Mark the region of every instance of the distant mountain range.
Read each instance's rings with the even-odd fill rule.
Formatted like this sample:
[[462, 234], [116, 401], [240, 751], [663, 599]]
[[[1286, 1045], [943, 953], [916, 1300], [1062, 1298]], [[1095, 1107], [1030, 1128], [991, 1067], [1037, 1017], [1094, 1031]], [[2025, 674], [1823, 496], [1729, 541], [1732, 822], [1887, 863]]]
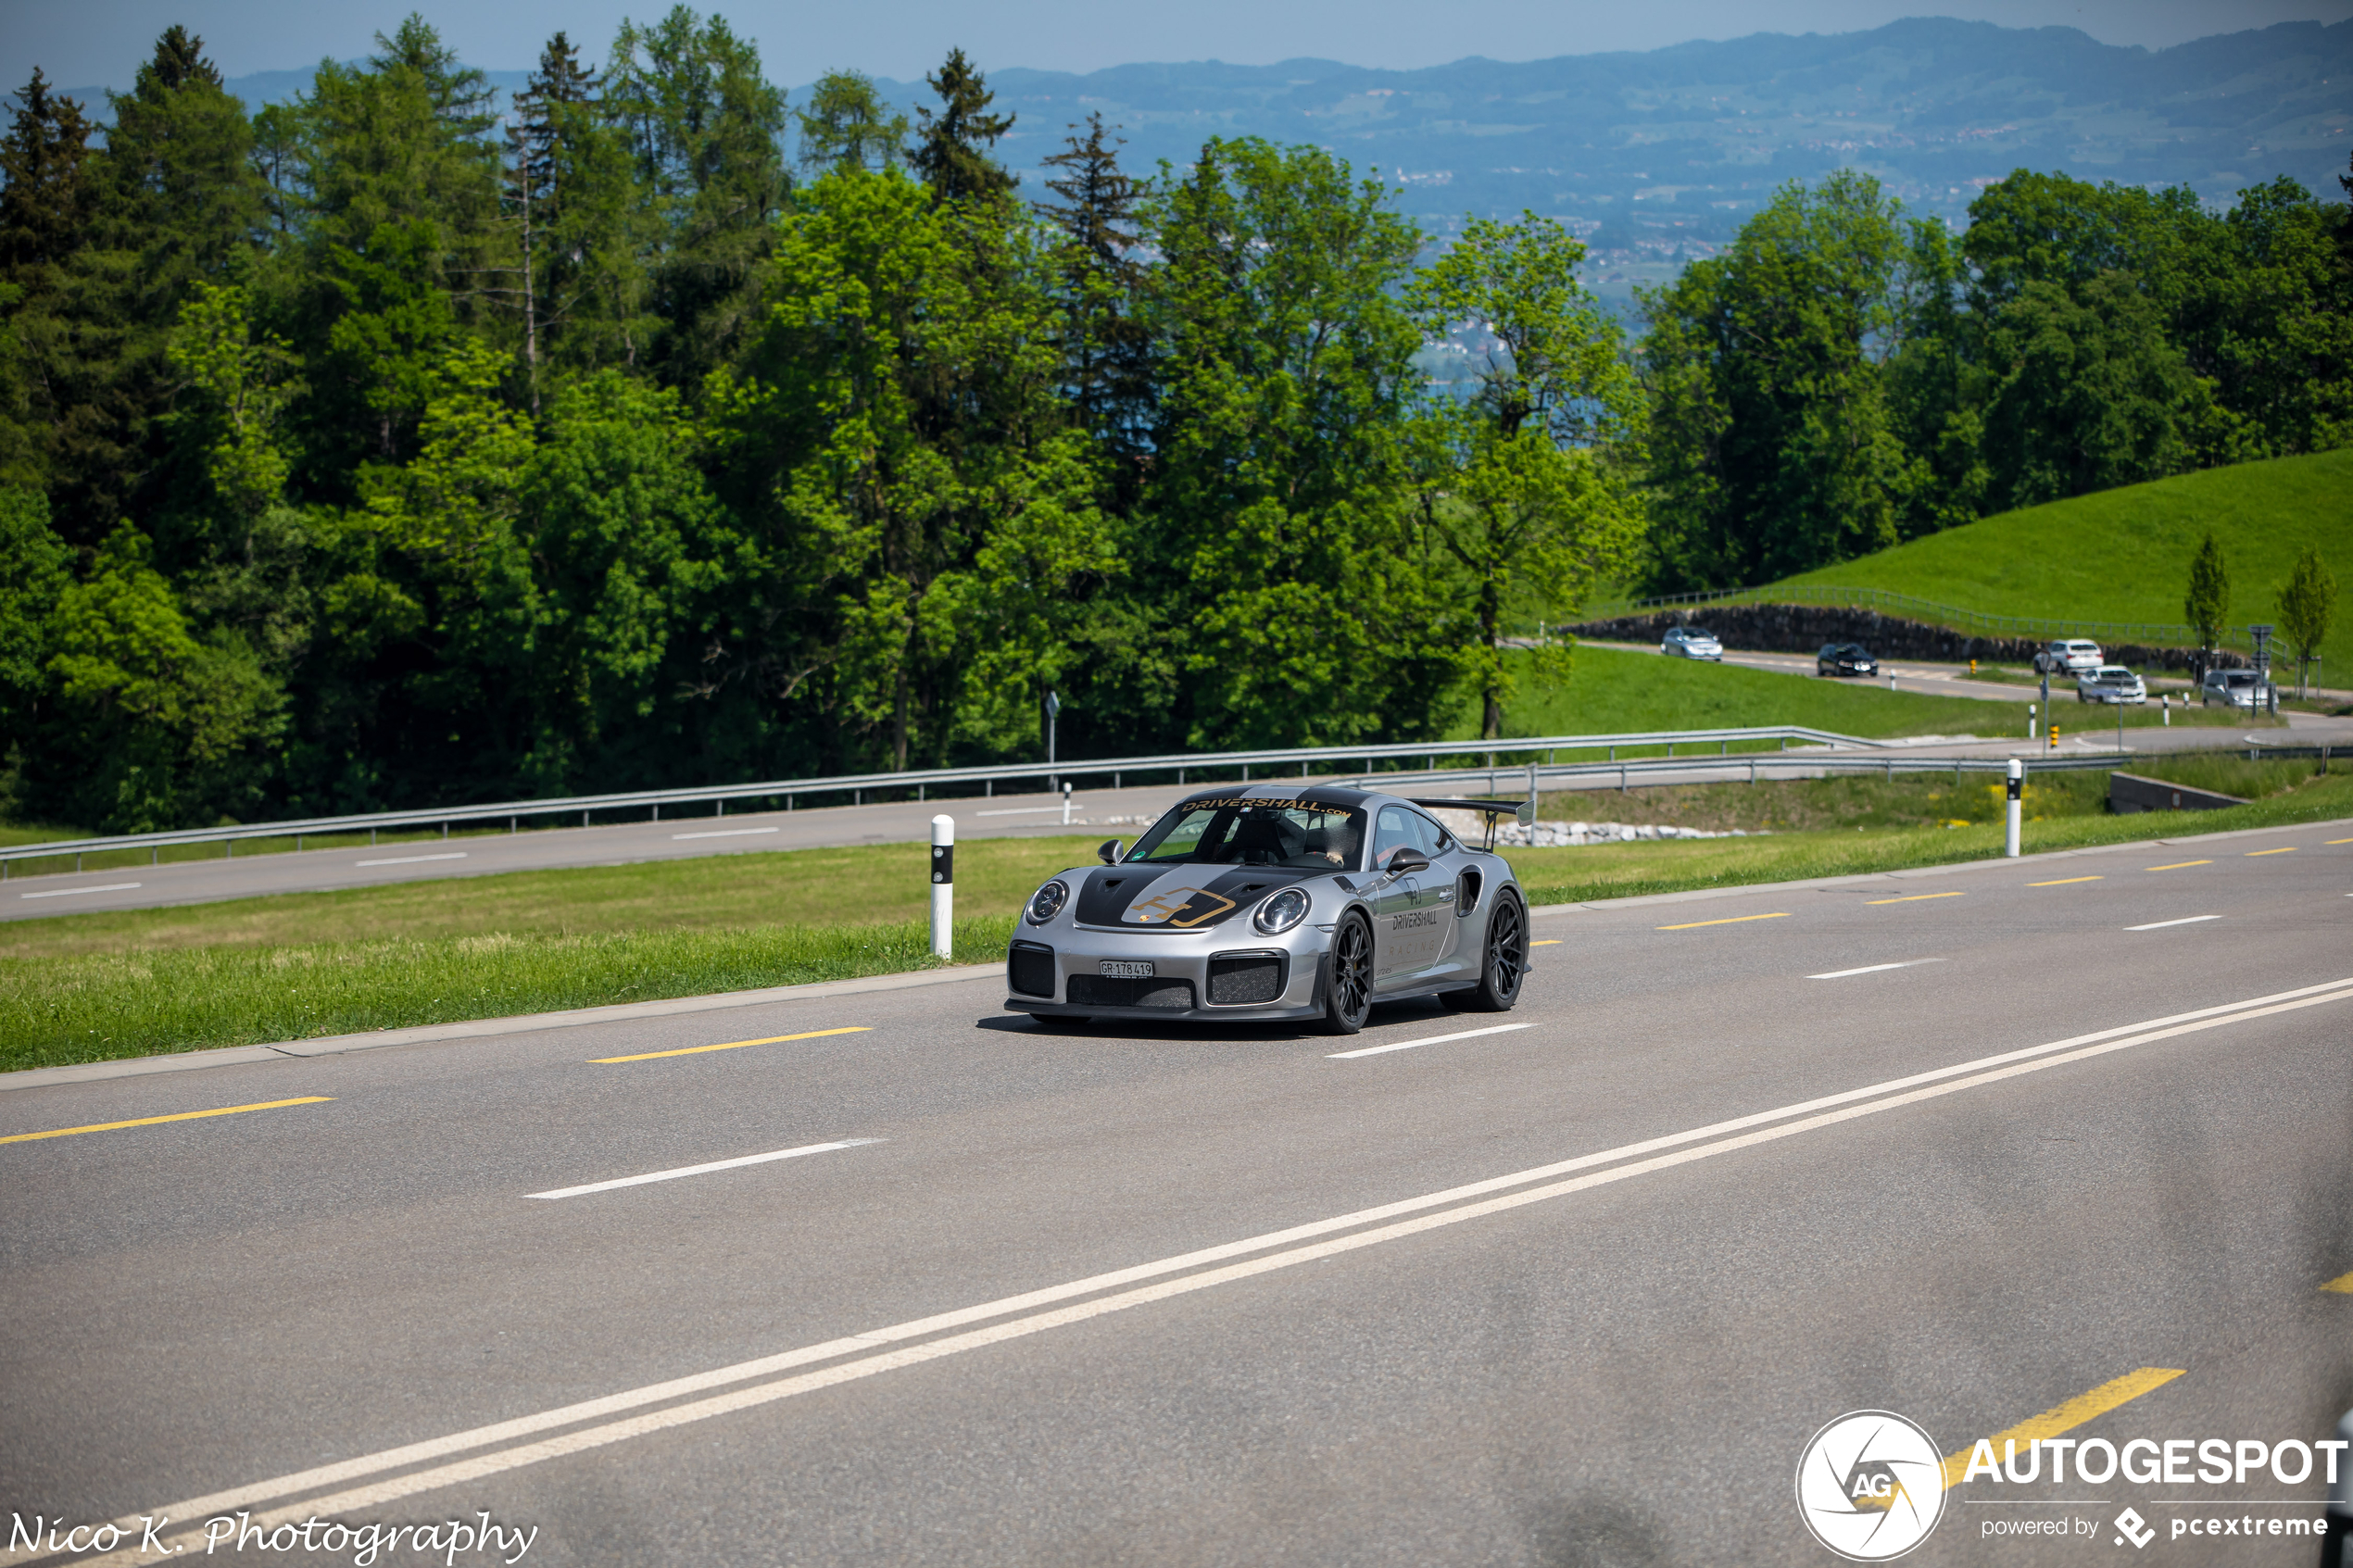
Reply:
[[[1853, 166], [1872, 172], [1916, 210], [1958, 219], [1979, 188], [2020, 166], [2148, 185], [2187, 184], [2214, 204], [2284, 172], [2334, 200], [2353, 141], [2353, 24], [2291, 23], [2197, 40], [2162, 50], [2105, 44], [2072, 28], [2018, 29], [1931, 18], [1838, 36], [1761, 34], [1735, 41], [1515, 63], [1475, 57], [1415, 71], [1375, 70], [1309, 58], [1259, 68], [1210, 62], [1123, 66], [1081, 75], [980, 63], [1017, 126], [998, 149], [1041, 196], [1036, 163], [1090, 111], [1122, 128], [1127, 167], [1147, 173], [1163, 158], [1180, 165], [1212, 134], [1322, 144], [1401, 187], [1401, 207], [1441, 230], [1462, 216], [1536, 210], [1573, 221], [1597, 246], [1667, 261], [1712, 250], [1780, 184]], [[275, 71], [233, 80], [230, 88], [258, 105], [307, 86], [308, 72]], [[922, 82], [879, 83], [909, 110], [931, 98]], [[511, 92], [525, 73], [497, 70], [491, 79]]]

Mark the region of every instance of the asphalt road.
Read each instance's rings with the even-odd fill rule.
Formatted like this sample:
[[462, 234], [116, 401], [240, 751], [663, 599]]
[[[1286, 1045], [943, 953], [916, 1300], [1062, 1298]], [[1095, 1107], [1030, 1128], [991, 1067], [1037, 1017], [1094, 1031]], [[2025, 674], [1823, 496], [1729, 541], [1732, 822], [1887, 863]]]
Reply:
[[[0, 1506], [79, 1524], [169, 1510], [171, 1530], [211, 1517], [533, 1527], [531, 1564], [1833, 1564], [1802, 1527], [1792, 1485], [1808, 1438], [1844, 1411], [1899, 1411], [1951, 1454], [2051, 1411], [2043, 1437], [2315, 1441], [2353, 1398], [2353, 823], [1836, 884], [1614, 904], [1537, 918], [1537, 968], [1520, 1009], [1500, 1020], [1401, 1004], [1353, 1040], [1270, 1029], [1046, 1031], [1004, 1011], [997, 976], [698, 1014], [0, 1092]], [[2319, 1480], [2278, 1481], [2259, 1465], [2242, 1485], [1965, 1481], [1912, 1562], [2041, 1563], [2117, 1557], [2122, 1509], [2153, 1524], [2152, 1561], [2309, 1564], [2309, 1539], [2171, 1537], [2173, 1524], [2315, 1517]], [[575, 1193], [631, 1177], [798, 1149], [795, 1157]], [[320, 1546], [237, 1561], [351, 1562]], [[1988, 1533], [2057, 1518], [2070, 1539]]]

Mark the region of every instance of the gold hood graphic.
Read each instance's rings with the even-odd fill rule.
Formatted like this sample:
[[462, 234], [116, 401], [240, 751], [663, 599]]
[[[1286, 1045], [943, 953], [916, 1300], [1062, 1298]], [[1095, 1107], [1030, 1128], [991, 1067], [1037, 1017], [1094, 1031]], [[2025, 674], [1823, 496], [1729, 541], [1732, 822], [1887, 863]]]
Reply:
[[1164, 887], [1127, 907], [1121, 922], [1189, 928], [1212, 921], [1236, 908], [1236, 901], [1202, 888], [1189, 886]]

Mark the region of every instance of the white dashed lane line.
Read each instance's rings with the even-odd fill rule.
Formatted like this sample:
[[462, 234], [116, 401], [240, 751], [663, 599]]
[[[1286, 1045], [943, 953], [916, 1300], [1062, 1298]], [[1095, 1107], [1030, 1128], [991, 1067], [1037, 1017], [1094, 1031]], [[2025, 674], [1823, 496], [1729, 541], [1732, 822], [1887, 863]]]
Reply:
[[143, 884], [135, 883], [95, 885], [19, 894], [22, 899], [36, 899], [61, 897], [91, 895], [135, 889]]
[[879, 1139], [862, 1138], [824, 1143], [753, 1155], [525, 1195], [531, 1198], [558, 1199], [745, 1167], [878, 1143]]
[[2123, 928], [2131, 932], [2141, 932], [2216, 920], [2222, 917], [2216, 915], [2201, 915], [2155, 922]]
[[359, 867], [372, 867], [447, 860], [467, 858], [467, 852], [460, 851], [415, 856], [366, 859], [354, 863]]
[[1809, 979], [1822, 980], [1884, 972], [1944, 961], [1940, 957], [1921, 960], [1879, 964], [1809, 975]]
[[1511, 1023], [1502, 1025], [1361, 1048], [1353, 1050], [1329, 1054], [1328, 1060], [1346, 1060], [1414, 1048], [1420, 1047], [1526, 1029], [1534, 1026], [1529, 1023]]

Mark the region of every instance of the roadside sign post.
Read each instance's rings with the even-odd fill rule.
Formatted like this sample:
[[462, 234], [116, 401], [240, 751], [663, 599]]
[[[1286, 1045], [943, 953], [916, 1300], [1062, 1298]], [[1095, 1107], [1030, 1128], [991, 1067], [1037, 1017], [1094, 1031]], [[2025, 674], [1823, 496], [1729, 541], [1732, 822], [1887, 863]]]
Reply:
[[930, 940], [932, 956], [945, 960], [952, 955], [953, 879], [952, 872], [954, 823], [952, 816], [938, 814], [931, 819], [931, 895]]
[[1046, 746], [1046, 759], [1049, 769], [1049, 787], [1053, 788], [1057, 781], [1053, 770], [1056, 759], [1056, 721], [1062, 708], [1057, 693], [1051, 688], [1045, 696], [1044, 709], [1047, 721]]
[[2007, 771], [2006, 832], [2006, 854], [2007, 858], [2019, 858], [2020, 854], [2020, 823], [2023, 764], [2020, 759], [2014, 758], [2008, 761]]

